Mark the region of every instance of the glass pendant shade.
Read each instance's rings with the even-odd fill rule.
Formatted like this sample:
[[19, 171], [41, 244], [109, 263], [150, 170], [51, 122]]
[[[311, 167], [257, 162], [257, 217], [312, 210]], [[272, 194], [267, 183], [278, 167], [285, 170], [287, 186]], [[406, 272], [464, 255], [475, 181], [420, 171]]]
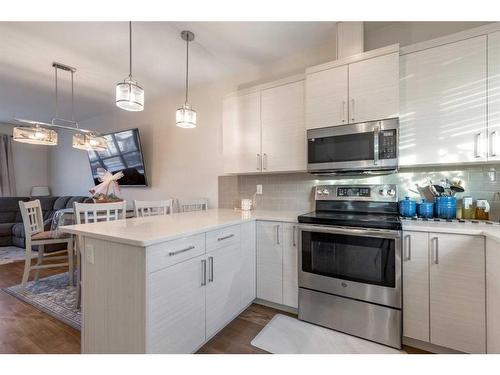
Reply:
[[73, 136], [73, 148], [84, 150], [104, 151], [107, 150], [107, 142], [105, 138], [92, 133], [78, 133]]
[[13, 140], [18, 142], [25, 143], [43, 145], [48, 145], [52, 146], [57, 145], [58, 141], [58, 135], [56, 131], [42, 127], [38, 125], [26, 127], [13, 127]]
[[197, 115], [195, 110], [191, 109], [192, 108], [188, 104], [184, 104], [181, 108], [177, 109], [176, 114], [176, 124], [178, 127], [185, 128], [195, 128], [196, 126]]
[[129, 111], [143, 111], [144, 107], [144, 90], [134, 81], [130, 79], [126, 79], [125, 81], [116, 85], [116, 105], [120, 108]]

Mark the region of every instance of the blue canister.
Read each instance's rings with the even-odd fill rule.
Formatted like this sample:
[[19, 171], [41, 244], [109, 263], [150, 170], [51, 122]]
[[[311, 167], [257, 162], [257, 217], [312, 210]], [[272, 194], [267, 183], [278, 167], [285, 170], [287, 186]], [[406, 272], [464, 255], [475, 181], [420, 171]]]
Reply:
[[399, 204], [399, 212], [401, 216], [406, 217], [412, 217], [416, 216], [416, 201], [409, 198], [410, 197], [405, 197], [405, 199], [400, 201]]
[[422, 218], [432, 218], [434, 215], [434, 203], [432, 202], [426, 202], [425, 200], [421, 200], [423, 201], [418, 205], [418, 216]]
[[436, 204], [435, 206], [436, 216], [443, 219], [452, 219], [456, 218], [457, 201], [456, 197], [446, 196], [441, 196], [436, 198]]

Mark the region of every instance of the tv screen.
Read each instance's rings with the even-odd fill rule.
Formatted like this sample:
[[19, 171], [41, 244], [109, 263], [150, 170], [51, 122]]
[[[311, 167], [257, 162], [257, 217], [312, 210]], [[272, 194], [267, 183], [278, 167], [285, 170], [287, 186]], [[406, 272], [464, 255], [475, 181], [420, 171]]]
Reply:
[[122, 171], [124, 175], [118, 182], [120, 186], [147, 186], [147, 182], [143, 157], [138, 129], [131, 129], [103, 135], [107, 139], [108, 149], [105, 151], [88, 151], [88, 154], [93, 177], [95, 184], [100, 183], [97, 176], [97, 168], [101, 167], [107, 170], [113, 174]]

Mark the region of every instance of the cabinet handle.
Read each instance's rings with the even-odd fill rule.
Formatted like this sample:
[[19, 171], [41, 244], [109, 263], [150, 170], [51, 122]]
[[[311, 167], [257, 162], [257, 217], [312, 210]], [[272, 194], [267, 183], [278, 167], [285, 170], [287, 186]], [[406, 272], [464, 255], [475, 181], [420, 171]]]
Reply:
[[170, 252], [167, 254], [170, 256], [174, 256], [181, 253], [191, 250], [195, 248], [195, 246], [189, 246], [187, 247], [176, 251]]
[[208, 280], [209, 282], [213, 282], [214, 280], [214, 270], [213, 266], [214, 262], [214, 258], [213, 257], [209, 257], [208, 259], [209, 263], [209, 275]]
[[276, 225], [276, 244], [279, 245], [280, 245], [280, 225]]
[[268, 158], [267, 153], [264, 153], [263, 156], [263, 160], [262, 162], [263, 166], [263, 170], [267, 170], [268, 166]]
[[217, 241], [221, 241], [231, 238], [235, 236], [234, 234], [231, 234], [226, 236], [218, 238], [217, 237]]
[[206, 279], [206, 260], [201, 260], [201, 262], [202, 268], [201, 266], [202, 277], [201, 286], [205, 286], [207, 284]]
[[435, 242], [435, 245], [433, 246], [434, 260], [434, 264], [439, 264], [439, 248], [438, 237], [433, 237], [431, 241]]
[[497, 131], [495, 130], [490, 133], [490, 156], [494, 157], [498, 155], [496, 155], [497, 137]]
[[261, 159], [260, 154], [256, 154], [257, 158], [257, 168], [255, 169], [260, 170], [261, 168]]
[[344, 99], [342, 102], [342, 122], [345, 123], [346, 121], [346, 102]]
[[479, 142], [482, 137], [482, 133], [480, 132], [475, 135], [474, 144], [475, 148], [475, 152], [474, 157], [477, 158], [481, 158], [481, 146]]
[[293, 247], [296, 247], [297, 245], [296, 240], [296, 236], [297, 226], [293, 226], [292, 233], [292, 240], [293, 244], [292, 242]]
[[403, 238], [406, 240], [407, 238], [407, 258], [406, 256], [405, 260], [410, 261], [411, 259], [411, 235], [407, 235]]
[[351, 98], [350, 103], [351, 101], [351, 108], [350, 113], [351, 117], [351, 121], [355, 121], [355, 102], [354, 98]]

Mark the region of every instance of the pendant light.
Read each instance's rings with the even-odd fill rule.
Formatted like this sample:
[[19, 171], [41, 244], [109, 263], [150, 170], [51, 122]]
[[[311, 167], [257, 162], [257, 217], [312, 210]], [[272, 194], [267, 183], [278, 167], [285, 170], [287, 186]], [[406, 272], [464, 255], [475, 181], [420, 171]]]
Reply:
[[196, 128], [196, 111], [192, 109], [188, 102], [189, 66], [189, 42], [194, 40], [195, 35], [190, 31], [181, 31], [181, 37], [186, 43], [186, 68], [185, 91], [185, 102], [183, 106], [176, 111], [176, 126], [183, 128]]
[[132, 73], [132, 23], [130, 20], [129, 25], [129, 75], [123, 82], [116, 84], [116, 105], [120, 108], [129, 111], [143, 111], [144, 107], [144, 89], [138, 85], [136, 81], [133, 80]]
[[[79, 128], [79, 124], [75, 121], [74, 110], [74, 78], [75, 68], [59, 63], [55, 62], [51, 65], [55, 68], [55, 116], [50, 124], [42, 122], [22, 119], [15, 119], [16, 121], [26, 125], [13, 128], [13, 140], [18, 142], [42, 145], [57, 145], [58, 141], [58, 133], [51, 128], [65, 129], [77, 132], [73, 137], [73, 147], [79, 149], [88, 150], [103, 151], [107, 149], [107, 142], [105, 138], [99, 135], [94, 131]], [[58, 70], [70, 72], [71, 76], [71, 120], [69, 120], [59, 117], [58, 106]]]

